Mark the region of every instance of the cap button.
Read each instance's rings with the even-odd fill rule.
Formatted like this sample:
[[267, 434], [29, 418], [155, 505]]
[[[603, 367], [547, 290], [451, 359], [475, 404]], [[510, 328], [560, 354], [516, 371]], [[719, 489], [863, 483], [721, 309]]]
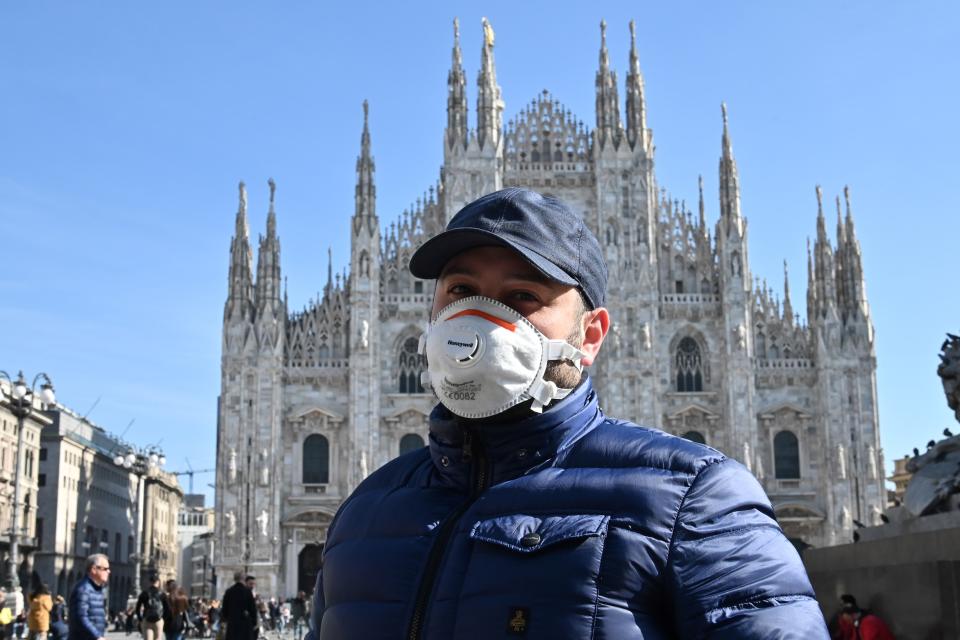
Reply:
[[539, 533], [534, 532], [524, 535], [521, 539], [521, 546], [529, 548], [535, 546], [541, 542], [541, 537]]

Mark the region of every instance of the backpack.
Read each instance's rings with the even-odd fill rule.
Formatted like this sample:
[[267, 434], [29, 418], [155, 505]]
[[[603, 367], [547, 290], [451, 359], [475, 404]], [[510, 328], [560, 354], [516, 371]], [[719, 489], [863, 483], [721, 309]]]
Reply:
[[147, 593], [147, 604], [145, 608], [145, 619], [149, 622], [157, 622], [163, 617], [163, 602], [162, 595], [158, 589], [150, 588]]

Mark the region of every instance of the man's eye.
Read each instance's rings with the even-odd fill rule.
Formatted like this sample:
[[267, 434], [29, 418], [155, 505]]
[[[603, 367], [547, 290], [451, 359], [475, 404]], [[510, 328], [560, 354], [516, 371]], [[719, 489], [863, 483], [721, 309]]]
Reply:
[[470, 295], [472, 291], [468, 286], [461, 284], [456, 284], [449, 287], [448, 292], [453, 295]]
[[518, 291], [513, 294], [514, 299], [519, 300], [525, 302], [536, 302], [537, 298], [534, 294], [524, 291]]

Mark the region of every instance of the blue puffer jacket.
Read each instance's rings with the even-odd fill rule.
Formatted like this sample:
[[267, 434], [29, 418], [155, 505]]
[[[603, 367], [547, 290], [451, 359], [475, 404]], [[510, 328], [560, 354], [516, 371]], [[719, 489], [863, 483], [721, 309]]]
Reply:
[[763, 490], [745, 468], [710, 448], [649, 429], [604, 417], [588, 380], [569, 397], [545, 413], [514, 423], [464, 428], [440, 405], [432, 412], [430, 447], [394, 460], [367, 478], [342, 506], [329, 530], [315, 596], [313, 628], [309, 640], [466, 639], [520, 638], [533, 639], [794, 638], [806, 640], [828, 638], [824, 620], [799, 557], [778, 526]]
[[103, 588], [95, 584], [89, 576], [85, 576], [74, 587], [70, 595], [68, 605], [68, 614], [69, 636], [70, 640], [96, 640], [105, 636], [106, 620]]

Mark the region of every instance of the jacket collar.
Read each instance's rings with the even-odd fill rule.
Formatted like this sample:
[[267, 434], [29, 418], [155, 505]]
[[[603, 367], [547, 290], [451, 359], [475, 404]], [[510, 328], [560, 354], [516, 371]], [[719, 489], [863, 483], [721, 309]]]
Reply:
[[532, 469], [549, 463], [560, 453], [592, 429], [603, 418], [589, 376], [585, 376], [580, 385], [566, 397], [543, 412], [518, 420], [503, 423], [489, 422], [478, 424], [454, 416], [441, 403], [436, 406], [430, 415], [430, 454], [437, 472], [445, 483], [459, 488], [466, 486], [469, 482], [474, 452], [480, 450], [486, 459], [492, 484], [497, 484], [520, 476]]
[[98, 591], [102, 591], [103, 587], [102, 585], [98, 585], [90, 576], [91, 575], [85, 575], [84, 578], [94, 589]]

